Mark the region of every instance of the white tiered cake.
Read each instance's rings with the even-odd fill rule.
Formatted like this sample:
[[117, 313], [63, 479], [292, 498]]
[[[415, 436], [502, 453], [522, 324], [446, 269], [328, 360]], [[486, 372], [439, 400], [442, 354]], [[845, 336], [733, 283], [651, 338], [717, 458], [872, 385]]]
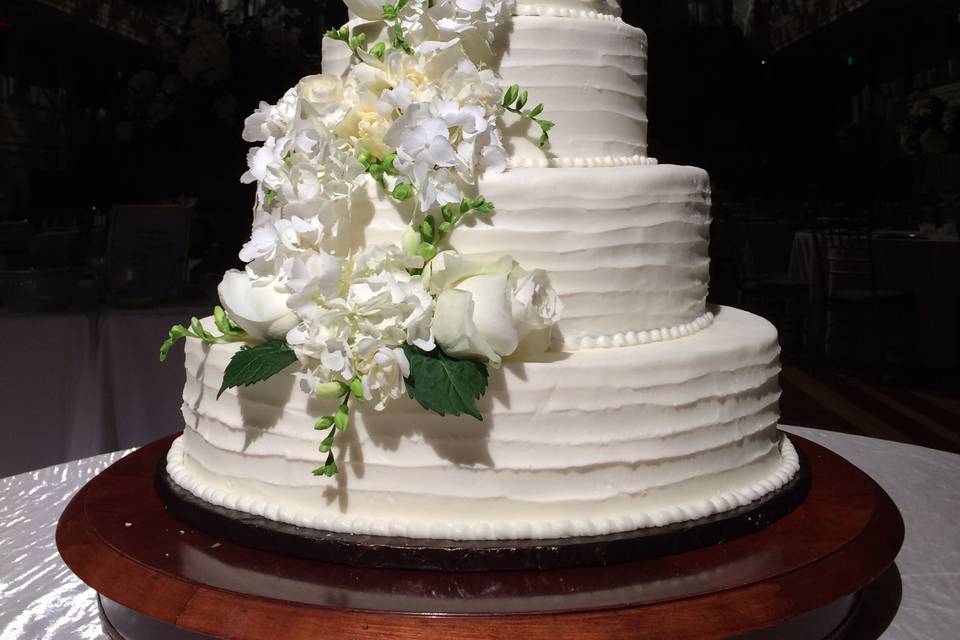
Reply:
[[[183, 410], [187, 427], [169, 453], [168, 470], [177, 483], [211, 503], [301, 526], [343, 532], [418, 538], [465, 539], [537, 539], [606, 534], [699, 518], [749, 503], [787, 483], [798, 469], [798, 453], [778, 431], [779, 353], [775, 328], [762, 319], [732, 308], [708, 309], [710, 197], [709, 178], [700, 168], [660, 165], [646, 156], [646, 36], [619, 18], [619, 3], [608, 0], [518, 0], [498, 66], [505, 83], [519, 83], [548, 105], [555, 127], [549, 147], [539, 148], [527, 121], [507, 120], [504, 127], [510, 170], [482, 177], [479, 190], [498, 206], [495, 213], [451, 234], [450, 245], [464, 255], [511, 255], [527, 269], [545, 269], [565, 305], [548, 352], [520, 360], [508, 358], [490, 373], [490, 388], [478, 407], [485, 420], [429, 414], [410, 398], [397, 399], [382, 413], [365, 406], [357, 411], [345, 435], [336, 478], [311, 475], [325, 457], [316, 450], [324, 436], [309, 426], [323, 412], [322, 401], [302, 391], [292, 371], [217, 398], [226, 366], [240, 345], [188, 342]], [[405, 208], [378, 192], [373, 183], [350, 204], [354, 247], [394, 241], [410, 226]], [[325, 71], [340, 74], [350, 53], [346, 46], [325, 46]]]

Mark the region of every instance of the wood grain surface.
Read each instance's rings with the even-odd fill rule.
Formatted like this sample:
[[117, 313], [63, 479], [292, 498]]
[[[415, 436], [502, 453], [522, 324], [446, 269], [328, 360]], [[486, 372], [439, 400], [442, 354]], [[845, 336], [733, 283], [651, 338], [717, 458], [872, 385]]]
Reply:
[[241, 640], [267, 638], [345, 640], [439, 638], [610, 639], [614, 638], [707, 640], [736, 637], [791, 622], [807, 624], [812, 639], [827, 636], [851, 608], [852, 596], [876, 579], [893, 561], [903, 541], [903, 522], [894, 504], [877, 484], [842, 458], [807, 440], [792, 438], [810, 462], [812, 481], [809, 495], [802, 505], [762, 531], [713, 547], [616, 566], [538, 571], [466, 573], [358, 568], [281, 556], [232, 544], [182, 524], [166, 510], [153, 489], [154, 469], [171, 439], [163, 439], [117, 462], [79, 492], [63, 514], [57, 533], [58, 546], [67, 564], [92, 588], [125, 608], [182, 629], [214, 637]]

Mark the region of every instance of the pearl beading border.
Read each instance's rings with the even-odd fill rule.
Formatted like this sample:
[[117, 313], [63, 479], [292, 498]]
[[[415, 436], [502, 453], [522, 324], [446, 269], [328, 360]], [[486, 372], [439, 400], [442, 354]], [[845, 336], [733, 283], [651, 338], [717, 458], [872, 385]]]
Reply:
[[510, 169], [533, 168], [603, 168], [627, 166], [651, 166], [659, 164], [657, 159], [639, 155], [631, 156], [564, 157], [556, 158], [510, 158], [507, 163]]
[[628, 514], [602, 519], [574, 521], [570, 520], [469, 525], [404, 521], [377, 520], [340, 516], [332, 517], [287, 510], [274, 502], [268, 502], [213, 487], [193, 477], [183, 463], [184, 456], [183, 435], [173, 442], [167, 456], [167, 472], [176, 483], [197, 497], [211, 504], [298, 526], [341, 533], [366, 535], [463, 540], [500, 540], [547, 539], [604, 535], [662, 526], [707, 517], [747, 505], [784, 486], [796, 475], [800, 466], [799, 455], [787, 436], [782, 435], [780, 444], [781, 464], [773, 474], [752, 484], [708, 498], [648, 513]]
[[552, 17], [573, 18], [590, 19], [614, 22], [623, 22], [619, 16], [590, 9], [576, 9], [538, 5], [521, 5], [516, 7], [516, 15], [521, 16], [529, 16]]
[[638, 331], [632, 331], [608, 335], [572, 337], [564, 339], [559, 345], [565, 351], [576, 351], [636, 346], [683, 338], [693, 335], [711, 326], [715, 319], [714, 313], [708, 311], [694, 321], [668, 328]]

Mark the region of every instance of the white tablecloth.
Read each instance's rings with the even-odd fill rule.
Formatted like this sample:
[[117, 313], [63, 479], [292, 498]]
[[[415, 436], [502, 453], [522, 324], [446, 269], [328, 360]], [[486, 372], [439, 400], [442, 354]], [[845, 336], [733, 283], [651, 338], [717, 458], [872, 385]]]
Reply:
[[[794, 427], [787, 429], [831, 448], [873, 476], [893, 498], [902, 512], [907, 526], [905, 545], [897, 561], [899, 575], [891, 572], [867, 597], [863, 619], [852, 640], [944, 640], [958, 637], [957, 624], [960, 619], [960, 517], [960, 496], [954, 484], [960, 476], [960, 455], [872, 439]], [[0, 640], [101, 640], [94, 593], [73, 576], [60, 559], [54, 544], [55, 523], [70, 498], [87, 480], [124, 454], [115, 453], [61, 465], [0, 480]]]
[[210, 307], [179, 306], [150, 310], [108, 310], [96, 312], [21, 314], [0, 311], [0, 405], [0, 435], [5, 443], [0, 449], [0, 477], [120, 449], [141, 446], [183, 427], [180, 406], [184, 377], [182, 347], [176, 347], [165, 364], [158, 361], [159, 348], [173, 324], [189, 322], [191, 315], [210, 314]]

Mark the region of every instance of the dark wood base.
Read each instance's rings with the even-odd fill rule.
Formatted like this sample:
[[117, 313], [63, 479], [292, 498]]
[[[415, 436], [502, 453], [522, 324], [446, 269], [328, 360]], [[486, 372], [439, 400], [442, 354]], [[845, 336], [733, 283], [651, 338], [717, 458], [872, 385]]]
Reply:
[[801, 455], [801, 469], [788, 484], [749, 505], [697, 520], [609, 535], [548, 540], [468, 541], [415, 539], [343, 534], [304, 528], [209, 504], [176, 484], [166, 471], [165, 453], [157, 467], [156, 486], [163, 503], [180, 521], [233, 543], [277, 554], [351, 566], [387, 569], [437, 570], [451, 572], [541, 570], [591, 566], [608, 566], [714, 546], [761, 530], [796, 508], [806, 498], [810, 485], [809, 462]]
[[670, 637], [696, 640], [841, 637], [857, 607], [857, 594], [890, 567], [903, 541], [903, 522], [896, 507], [878, 485], [840, 457], [806, 440], [792, 438], [810, 463], [812, 481], [806, 501], [765, 529], [719, 545], [615, 566], [533, 571], [462, 573], [358, 568], [273, 554], [227, 542], [181, 523], [164, 507], [154, 489], [154, 469], [170, 442], [169, 437], [126, 457], [95, 478], [75, 496], [61, 518], [56, 541], [67, 564], [102, 596], [105, 628], [112, 637], [133, 640], [220, 638], [251, 640], [265, 638], [346, 640], [378, 638], [523, 638], [527, 640], [632, 638], [649, 640]]

